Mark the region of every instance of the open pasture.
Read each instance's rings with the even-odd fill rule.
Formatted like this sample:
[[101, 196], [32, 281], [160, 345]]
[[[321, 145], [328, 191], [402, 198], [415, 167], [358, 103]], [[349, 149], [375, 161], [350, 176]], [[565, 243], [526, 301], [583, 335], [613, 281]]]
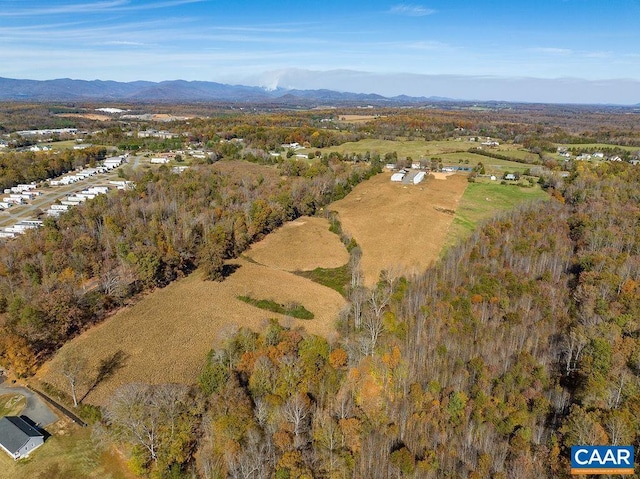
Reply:
[[503, 211], [511, 210], [522, 204], [531, 202], [548, 200], [550, 196], [537, 185], [531, 188], [526, 188], [513, 185], [503, 185], [498, 182], [479, 181], [474, 183], [470, 183], [462, 196], [448, 235], [447, 246], [451, 246], [466, 238], [474, 231], [478, 224], [491, 218]]
[[[278, 318], [286, 325], [294, 327], [300, 326], [309, 332], [331, 338], [334, 333], [334, 323], [346, 301], [335, 291], [289, 272], [270, 268], [241, 259], [230, 261], [238, 267], [224, 282], [203, 281], [199, 272], [150, 293], [132, 306], [124, 309], [65, 345], [63, 351], [70, 350], [88, 359], [91, 370], [97, 371], [100, 362], [119, 355], [121, 359], [114, 374], [96, 386], [86, 397], [87, 403], [102, 405], [118, 386], [132, 382], [163, 383], [169, 382], [194, 383], [205, 360], [207, 352], [213, 347], [220, 346], [226, 334], [239, 327], [247, 327], [258, 330], [271, 318]], [[273, 300], [281, 304], [296, 303], [302, 304], [315, 315], [312, 320], [298, 320], [260, 309], [236, 299], [241, 295]], [[58, 355], [39, 374], [40, 378], [63, 390], [69, 390], [57, 372]], [[88, 385], [80, 389], [80, 395], [85, 394]]]
[[540, 161], [539, 155], [530, 152], [522, 148], [521, 145], [511, 145], [508, 144], [504, 145], [500, 145], [497, 149], [489, 151], [494, 151], [499, 154], [507, 156], [515, 160], [531, 163], [535, 162]]
[[[476, 157], [488, 159], [486, 156], [469, 153], [469, 149], [482, 147], [478, 142], [472, 142], [465, 138], [457, 139], [432, 141], [416, 140], [396, 140], [366, 139], [355, 142], [348, 142], [338, 146], [327, 148], [320, 151], [327, 152], [351, 153], [362, 154], [368, 152], [372, 154], [377, 153], [383, 156], [388, 153], [396, 152], [399, 158], [410, 157], [416, 161], [422, 158], [441, 157], [452, 155], [458, 155], [463, 158], [471, 158]], [[487, 151], [510, 157], [516, 161], [538, 161], [538, 156], [523, 149], [522, 145], [516, 144], [502, 144], [497, 147], [490, 148]]]
[[380, 115], [364, 115], [348, 114], [343, 115], [339, 115], [338, 121], [352, 123], [366, 123], [380, 118]]
[[[474, 167], [480, 162], [484, 165], [486, 174], [503, 175], [506, 171], [513, 172], [517, 171], [522, 172], [530, 168], [532, 166], [527, 164], [518, 162], [499, 159], [489, 157], [472, 153], [464, 152], [466, 153], [454, 153], [438, 155], [442, 160], [443, 166], [463, 166]], [[469, 160], [468, 165], [464, 160]]]
[[371, 154], [378, 153], [383, 156], [387, 153], [397, 152], [398, 157], [410, 157], [416, 160], [424, 157], [446, 153], [465, 151], [474, 144], [469, 142], [445, 141], [403, 140], [366, 139], [356, 142], [348, 142], [341, 145], [320, 150], [324, 152], [336, 151], [342, 154], [348, 153], [365, 154], [368, 150]]
[[89, 113], [64, 113], [56, 115], [60, 117], [73, 118], [80, 118], [97, 121], [110, 121], [114, 119], [113, 117], [105, 114]]
[[261, 241], [251, 246], [245, 255], [260, 264], [285, 271], [311, 271], [318, 267], [329, 268], [337, 268], [349, 262], [349, 254], [337, 235], [329, 231], [329, 222], [326, 218], [312, 217], [302, 217], [284, 225], [276, 231], [268, 235]]
[[346, 197], [330, 205], [331, 209], [337, 211], [344, 231], [353, 236], [363, 250], [361, 265], [366, 286], [371, 286], [377, 281], [382, 270], [391, 268], [397, 271], [409, 273], [420, 272], [436, 261], [444, 244], [458, 204], [468, 184], [467, 177], [463, 175], [452, 175], [439, 180], [431, 176], [419, 185], [404, 185], [390, 182], [390, 173], [382, 173], [359, 185]]

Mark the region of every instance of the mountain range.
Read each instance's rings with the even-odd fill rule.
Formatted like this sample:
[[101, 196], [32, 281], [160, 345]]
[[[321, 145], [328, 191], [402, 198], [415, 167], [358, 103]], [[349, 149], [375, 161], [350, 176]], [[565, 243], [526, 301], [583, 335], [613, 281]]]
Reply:
[[187, 102], [210, 101], [241, 103], [270, 103], [291, 104], [302, 103], [306, 105], [315, 103], [392, 104], [407, 104], [440, 101], [450, 99], [431, 97], [413, 97], [402, 95], [390, 98], [375, 94], [349, 93], [326, 89], [305, 90], [281, 88], [269, 89], [254, 86], [234, 85], [213, 82], [180, 80], [156, 82], [145, 81], [123, 82], [95, 80], [91, 81], [70, 79], [40, 80], [12, 79], [0, 77], [0, 101], [119, 101], [142, 102]]

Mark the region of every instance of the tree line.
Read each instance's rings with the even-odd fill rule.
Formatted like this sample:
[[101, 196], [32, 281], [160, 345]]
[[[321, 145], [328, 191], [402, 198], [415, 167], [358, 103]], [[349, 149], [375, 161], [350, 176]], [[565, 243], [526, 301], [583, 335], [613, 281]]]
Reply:
[[107, 149], [103, 147], [95, 147], [91, 146], [80, 150], [67, 150], [54, 154], [50, 152], [12, 151], [0, 155], [0, 189], [9, 188], [21, 183], [29, 183], [42, 181], [59, 176], [77, 168], [83, 167], [88, 164], [95, 165], [97, 161], [105, 160], [107, 153]]

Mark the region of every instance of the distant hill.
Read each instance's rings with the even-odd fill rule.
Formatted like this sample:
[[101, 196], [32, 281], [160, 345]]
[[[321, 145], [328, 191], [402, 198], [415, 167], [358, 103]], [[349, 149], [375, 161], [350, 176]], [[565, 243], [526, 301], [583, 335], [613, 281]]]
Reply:
[[340, 92], [326, 89], [310, 90], [279, 89], [269, 90], [259, 87], [239, 85], [231, 85], [213, 82], [180, 80], [157, 82], [142, 81], [124, 82], [93, 80], [93, 81], [67, 79], [44, 80], [46, 81], [0, 78], [0, 101], [32, 101], [36, 102], [55, 101], [128, 101], [151, 102], [180, 102], [203, 101], [237, 102], [242, 103], [311, 104], [319, 103], [360, 104], [364, 103], [379, 104], [413, 104], [422, 102], [451, 101], [450, 99], [401, 96], [390, 98], [375, 94]]

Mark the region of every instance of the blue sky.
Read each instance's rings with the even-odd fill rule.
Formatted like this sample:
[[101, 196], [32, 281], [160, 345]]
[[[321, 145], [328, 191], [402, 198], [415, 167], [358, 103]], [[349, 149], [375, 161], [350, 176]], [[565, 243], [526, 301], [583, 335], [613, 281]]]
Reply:
[[[499, 0], [404, 2], [372, 0], [277, 1], [241, 0], [235, 2], [211, 0], [1, 0], [0, 5], [0, 77], [42, 79], [65, 78], [115, 80], [119, 81], [184, 79], [305, 88], [318, 86], [318, 78], [325, 79], [331, 88], [393, 95], [402, 93], [447, 96], [446, 91], [420, 91], [421, 76], [453, 75], [457, 76], [548, 79], [577, 78], [592, 81], [619, 79], [640, 81], [640, 2], [635, 0], [567, 0], [507, 1]], [[349, 82], [341, 70], [365, 72], [372, 78], [388, 77], [392, 74], [405, 74], [406, 83], [395, 81]], [[629, 103], [640, 103], [640, 90], [625, 92]], [[313, 83], [307, 71], [321, 72]], [[536, 100], [525, 91], [521, 92], [522, 100]], [[498, 100], [501, 87], [495, 87]]]

